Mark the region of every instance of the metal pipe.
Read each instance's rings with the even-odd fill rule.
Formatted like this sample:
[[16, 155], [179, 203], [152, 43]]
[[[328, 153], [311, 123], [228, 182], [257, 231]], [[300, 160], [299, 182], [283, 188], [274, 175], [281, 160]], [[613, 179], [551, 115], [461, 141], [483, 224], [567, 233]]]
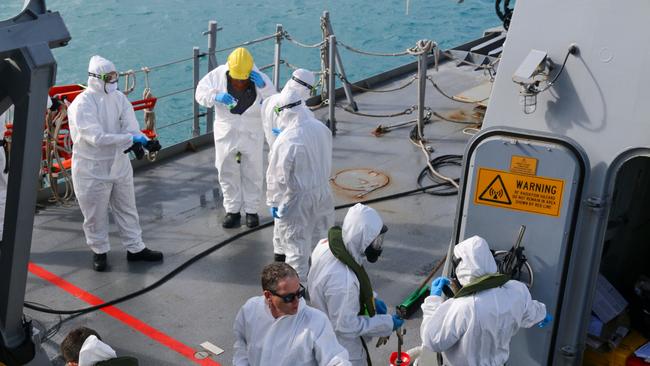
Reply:
[[276, 88], [276, 91], [280, 91], [280, 69], [281, 47], [281, 43], [283, 36], [283, 28], [282, 24], [276, 24], [276, 31], [277, 35], [275, 45], [274, 65], [273, 82]]
[[[217, 21], [209, 21], [208, 26], [208, 66], [207, 73], [213, 70], [217, 65], [216, 53], [217, 35]], [[206, 121], [206, 129], [208, 132], [212, 131], [213, 124], [214, 120], [214, 108], [207, 108]]]
[[427, 57], [426, 53], [421, 53], [423, 54], [418, 55], [418, 113], [417, 118], [418, 132], [418, 136], [420, 140], [424, 139], [423, 133], [424, 127], [425, 93], [426, 89], [427, 67]]
[[193, 104], [193, 121], [192, 136], [196, 137], [200, 135], [199, 114], [199, 105], [196, 101], [195, 97], [197, 88], [199, 81], [199, 69], [200, 65], [199, 60], [199, 47], [193, 47], [193, 92], [192, 96]]
[[336, 66], [335, 62], [336, 46], [336, 38], [333, 34], [328, 37], [329, 52], [328, 59], [329, 66], [328, 75], [328, 126], [333, 134], [331, 135], [336, 135], [335, 102], [336, 104], [335, 88], [335, 84]]
[[[348, 83], [346, 82], [347, 78], [342, 61], [339, 51], [335, 53], [336, 57], [336, 65], [339, 72], [343, 81], [343, 86], [348, 103], [350, 108], [354, 111], [358, 111], [357, 105], [353, 98], [351, 89]], [[327, 34], [330, 35], [334, 34], [331, 24], [329, 14], [328, 12], [324, 12], [323, 17], [325, 26], [327, 30]]]

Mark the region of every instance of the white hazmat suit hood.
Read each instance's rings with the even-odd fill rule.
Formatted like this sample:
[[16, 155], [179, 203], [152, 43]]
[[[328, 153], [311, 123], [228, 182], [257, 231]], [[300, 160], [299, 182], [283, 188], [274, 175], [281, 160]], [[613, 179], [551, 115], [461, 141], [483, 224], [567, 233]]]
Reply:
[[484, 239], [478, 236], [474, 236], [454, 246], [454, 257], [461, 259], [456, 267], [455, 272], [460, 284], [464, 286], [471, 282], [471, 281], [484, 275], [497, 273], [497, 268], [496, 263], [487, 243]]
[[[522, 328], [530, 328], [545, 318], [546, 308], [544, 304], [534, 300], [525, 284], [515, 280], [510, 280], [501, 286], [482, 290], [469, 295], [443, 301], [442, 296], [432, 295], [426, 298], [422, 306], [423, 318], [420, 332], [424, 347], [431, 351], [443, 353], [444, 365], [457, 366], [481, 366], [504, 365], [508, 359], [511, 338]], [[465, 285], [479, 277], [497, 272], [497, 267], [486, 241], [477, 235], [454, 246], [454, 256], [460, 260], [455, 270], [460, 284]]]
[[342, 227], [342, 234], [344, 243], [346, 248], [358, 264], [362, 264], [365, 257], [364, 251], [380, 233], [383, 225], [383, 221], [377, 212], [372, 208], [359, 203], [349, 209], [344, 219]]
[[[117, 72], [115, 65], [110, 61], [100, 56], [96, 55], [92, 56], [89, 63], [88, 72], [99, 75], [102, 74], [106, 74], [112, 72]], [[108, 93], [114, 93], [117, 89], [117, 83], [106, 83], [98, 78], [93, 76], [88, 76], [88, 89], [89, 89], [95, 92]]]
[[[278, 127], [283, 130], [299, 122], [298, 121], [313, 117], [313, 115], [305, 105], [305, 103], [298, 91], [291, 89], [283, 89], [279, 96], [276, 107], [281, 108], [285, 107], [287, 108], [281, 110], [278, 115], [277, 121]], [[301, 103], [291, 107], [287, 107], [288, 106], [297, 103]]]
[[85, 340], [79, 352], [79, 359], [78, 366], [94, 366], [97, 362], [109, 360], [117, 357], [116, 352], [108, 345], [100, 340], [94, 335], [90, 335]]

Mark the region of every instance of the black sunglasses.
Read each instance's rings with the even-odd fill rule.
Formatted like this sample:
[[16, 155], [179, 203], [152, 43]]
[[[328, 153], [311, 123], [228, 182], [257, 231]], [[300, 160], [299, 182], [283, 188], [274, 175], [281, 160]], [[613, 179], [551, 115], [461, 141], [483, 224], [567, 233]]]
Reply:
[[304, 297], [306, 289], [305, 288], [301, 283], [299, 289], [296, 293], [292, 293], [284, 295], [283, 295], [278, 294], [272, 290], [269, 290], [270, 293], [277, 297], [281, 298], [284, 303], [289, 303], [293, 302], [296, 298], [299, 299]]

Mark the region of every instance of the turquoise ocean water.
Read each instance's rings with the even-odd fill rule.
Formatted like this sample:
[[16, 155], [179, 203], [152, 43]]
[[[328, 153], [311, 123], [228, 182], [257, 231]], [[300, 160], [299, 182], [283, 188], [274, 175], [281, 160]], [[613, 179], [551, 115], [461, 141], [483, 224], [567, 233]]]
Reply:
[[[274, 33], [277, 24], [282, 24], [292, 37], [304, 43], [313, 44], [321, 41], [320, 16], [325, 9], [329, 12], [337, 39], [349, 45], [363, 50], [387, 53], [399, 52], [414, 45], [418, 39], [433, 39], [443, 48], [449, 48], [480, 36], [483, 30], [499, 24], [492, 0], [467, 0], [460, 4], [453, 0], [410, 0], [409, 15], [405, 12], [406, 0], [359, 0], [355, 1], [297, 0], [255, 1], [195, 0], [111, 0], [47, 0], [48, 9], [60, 12], [72, 37], [68, 46], [53, 50], [58, 63], [57, 84], [86, 83], [88, 59], [95, 53], [112, 60], [120, 71], [158, 65], [192, 56], [192, 46], [200, 47], [202, 52], [207, 51], [207, 36], [201, 35], [207, 28], [209, 20], [216, 20], [223, 30], [218, 33], [218, 49], [224, 48]], [[340, 51], [349, 80], [355, 81], [412, 61], [413, 57], [373, 57], [355, 54], [341, 48]], [[154, 94], [159, 96], [192, 87], [192, 61], [187, 61], [151, 71], [149, 79]], [[192, 113], [192, 92], [189, 91], [159, 100], [155, 110], [159, 127], [190, 117]], [[319, 49], [304, 49], [283, 40], [281, 57], [291, 64], [314, 70], [320, 69]], [[191, 136], [191, 120], [159, 130], [163, 144], [178, 142]], [[273, 62], [274, 41], [267, 41], [249, 47], [259, 67]], [[18, 13], [23, 5], [23, 0], [0, 0], [0, 19], [6, 19]], [[140, 99], [144, 80], [140, 72], [137, 76], [138, 87], [128, 98]], [[285, 81], [291, 70], [283, 65], [280, 78]], [[217, 54], [218, 63], [224, 62], [228, 52]], [[208, 70], [204, 59], [201, 63], [201, 76]], [[202, 132], [206, 126], [202, 117]], [[272, 68], [266, 73], [272, 76]]]

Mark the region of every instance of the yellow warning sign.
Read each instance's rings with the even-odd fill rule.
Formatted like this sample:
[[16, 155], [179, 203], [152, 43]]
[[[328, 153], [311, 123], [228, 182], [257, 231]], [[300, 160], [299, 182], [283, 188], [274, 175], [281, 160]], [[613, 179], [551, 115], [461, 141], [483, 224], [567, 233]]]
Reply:
[[559, 217], [562, 199], [564, 180], [518, 174], [502, 171], [483, 168], [479, 168], [476, 189], [474, 193], [474, 203], [553, 216]]
[[537, 163], [537, 159], [529, 157], [512, 155], [514, 156], [511, 157], [510, 172], [520, 174], [532, 175], [536, 175]]

